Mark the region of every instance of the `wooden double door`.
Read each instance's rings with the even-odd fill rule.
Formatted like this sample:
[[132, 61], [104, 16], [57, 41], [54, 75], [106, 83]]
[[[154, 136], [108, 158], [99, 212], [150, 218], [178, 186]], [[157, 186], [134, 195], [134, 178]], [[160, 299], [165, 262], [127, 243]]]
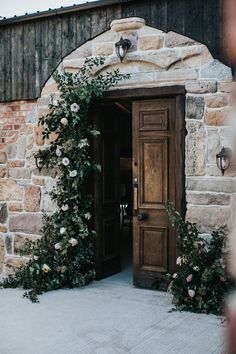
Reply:
[[[169, 226], [165, 204], [169, 200], [173, 202], [177, 210], [181, 211], [184, 199], [184, 129], [183, 95], [178, 97], [132, 100], [132, 163], [133, 209], [133, 282], [135, 286], [146, 287], [152, 287], [153, 283], [164, 273], [175, 269], [176, 259], [176, 237], [175, 230]], [[97, 232], [97, 255], [96, 259], [98, 279], [119, 271], [121, 266], [120, 259], [121, 243], [120, 222], [119, 167], [119, 140], [117, 132], [119, 124], [119, 115], [113, 114], [112, 109], [110, 114], [103, 114], [97, 110], [97, 123], [101, 131], [101, 136], [95, 148], [95, 157], [102, 167], [101, 175], [96, 177], [95, 188], [95, 225]]]

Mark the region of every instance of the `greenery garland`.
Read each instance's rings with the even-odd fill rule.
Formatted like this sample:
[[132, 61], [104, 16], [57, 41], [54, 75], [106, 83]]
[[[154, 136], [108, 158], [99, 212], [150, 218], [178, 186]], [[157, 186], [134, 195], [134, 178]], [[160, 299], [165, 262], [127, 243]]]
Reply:
[[226, 266], [226, 253], [225, 249], [227, 228], [222, 227], [212, 233], [209, 239], [201, 237], [196, 225], [182, 219], [178, 212], [175, 211], [172, 203], [168, 202], [167, 207], [170, 223], [177, 228], [178, 242], [178, 246], [180, 254], [176, 261], [178, 269], [176, 273], [167, 275], [170, 281], [169, 290], [174, 297], [174, 303], [177, 309], [182, 310], [186, 310], [199, 313], [212, 313], [218, 315], [222, 315], [224, 311], [224, 297], [233, 287], [233, 281], [228, 277]]
[[39, 301], [37, 295], [47, 291], [64, 287], [80, 287], [85, 285], [95, 278], [94, 247], [96, 233], [92, 228], [91, 218], [92, 196], [85, 192], [84, 183], [88, 177], [95, 171], [100, 171], [101, 167], [92, 160], [90, 147], [92, 142], [100, 133], [88, 117], [90, 108], [95, 98], [101, 97], [103, 93], [123, 79], [128, 79], [130, 75], [123, 75], [118, 70], [101, 75], [93, 76], [94, 69], [102, 66], [106, 58], [101, 57], [97, 58], [87, 58], [84, 65], [77, 74], [67, 73], [61, 74], [57, 71], [53, 76], [59, 88], [60, 96], [56, 102], [54, 97], [49, 107], [51, 112], [45, 117], [39, 120], [39, 124], [44, 126], [43, 136], [47, 140], [53, 133], [56, 137], [47, 149], [45, 155], [51, 168], [56, 167], [59, 171], [56, 186], [51, 193], [51, 197], [57, 204], [58, 208], [53, 214], [44, 216], [43, 237], [35, 242], [29, 242], [25, 245], [23, 253], [31, 255], [29, 262], [20, 268], [12, 275], [3, 280], [2, 287], [22, 287], [27, 290], [23, 295], [35, 302]]

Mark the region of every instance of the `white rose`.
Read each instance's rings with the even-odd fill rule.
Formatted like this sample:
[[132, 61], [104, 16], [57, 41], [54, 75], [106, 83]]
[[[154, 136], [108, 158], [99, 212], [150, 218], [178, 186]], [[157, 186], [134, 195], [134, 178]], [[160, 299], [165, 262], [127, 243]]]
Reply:
[[69, 176], [72, 177], [76, 177], [77, 176], [77, 172], [78, 171], [74, 170], [70, 172]]
[[56, 154], [59, 158], [60, 157], [62, 153], [60, 149], [58, 147], [56, 150]]
[[73, 103], [70, 107], [71, 111], [76, 113], [77, 112], [79, 111], [80, 107], [77, 103]]
[[187, 282], [191, 282], [193, 277], [193, 275], [191, 274], [187, 276], [186, 279]]
[[54, 246], [56, 250], [60, 250], [61, 248], [61, 244], [60, 243], [56, 243], [55, 246]]
[[60, 228], [60, 234], [64, 234], [66, 232], [66, 228], [65, 227], [61, 227], [63, 228]]
[[62, 159], [62, 162], [64, 166], [68, 166], [70, 162], [68, 158], [66, 157]]
[[46, 264], [45, 263], [42, 267], [42, 270], [46, 273], [47, 273], [51, 270], [49, 266]]
[[68, 122], [67, 118], [62, 118], [60, 121], [62, 125], [67, 125], [68, 123]]
[[176, 264], [180, 266], [182, 263], [182, 258], [179, 256], [176, 260]]
[[83, 148], [84, 147], [89, 146], [88, 139], [87, 138], [85, 139], [81, 139], [78, 145], [79, 148]]
[[198, 272], [200, 269], [198, 266], [194, 266], [193, 269], [194, 270]]
[[37, 261], [39, 258], [39, 257], [35, 255], [33, 258], [33, 259]]
[[92, 216], [91, 213], [88, 212], [84, 214], [85, 219], [90, 220]]
[[96, 130], [91, 130], [91, 134], [96, 137], [97, 136], [101, 135], [100, 134], [100, 132]]
[[62, 210], [63, 211], [67, 211], [69, 208], [68, 204], [64, 204], [64, 206], [63, 204], [61, 208]]
[[174, 273], [172, 277], [175, 279], [179, 276], [178, 275], [177, 273]]
[[73, 238], [72, 237], [69, 241], [69, 242], [73, 247], [77, 245], [78, 244], [78, 240], [77, 240]]
[[189, 289], [188, 292], [188, 294], [192, 299], [195, 295], [195, 290]]

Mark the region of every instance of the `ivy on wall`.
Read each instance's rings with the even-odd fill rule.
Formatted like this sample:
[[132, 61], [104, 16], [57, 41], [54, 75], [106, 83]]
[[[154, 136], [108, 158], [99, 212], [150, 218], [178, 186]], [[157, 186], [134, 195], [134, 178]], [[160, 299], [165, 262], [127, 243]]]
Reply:
[[102, 67], [106, 58], [98, 58], [87, 58], [84, 65], [77, 74], [55, 72], [54, 78], [58, 86], [60, 94], [58, 100], [53, 99], [49, 106], [51, 112], [38, 123], [44, 126], [43, 136], [47, 140], [52, 134], [56, 137], [47, 149], [46, 155], [50, 168], [56, 167], [58, 171], [56, 185], [51, 193], [51, 197], [56, 203], [58, 208], [53, 214], [44, 216], [43, 237], [35, 242], [26, 242], [23, 252], [31, 255], [28, 263], [17, 270], [14, 275], [10, 275], [1, 283], [2, 287], [22, 287], [27, 290], [23, 295], [34, 302], [38, 302], [38, 295], [44, 292], [64, 287], [80, 287], [86, 285], [95, 278], [94, 247], [96, 234], [91, 221], [91, 214], [93, 198], [86, 191], [84, 184], [89, 175], [100, 170], [100, 166], [93, 161], [91, 151], [91, 142], [100, 134], [89, 117], [89, 110], [95, 98], [102, 97], [103, 93], [123, 79], [128, 79], [130, 75], [123, 75], [118, 70], [101, 75], [93, 76], [95, 67]]

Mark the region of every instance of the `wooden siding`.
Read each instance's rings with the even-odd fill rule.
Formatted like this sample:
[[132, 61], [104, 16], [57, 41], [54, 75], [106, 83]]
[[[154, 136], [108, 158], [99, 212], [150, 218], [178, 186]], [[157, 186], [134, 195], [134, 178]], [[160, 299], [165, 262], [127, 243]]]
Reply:
[[223, 62], [229, 65], [223, 47], [223, 0], [135, 0], [111, 5], [98, 7], [88, 10], [82, 10], [62, 15], [50, 16], [43, 18], [4, 25], [0, 26], [0, 101], [5, 101], [25, 99], [33, 99], [39, 96], [45, 82], [65, 56], [88, 40], [109, 29], [110, 22], [114, 19], [133, 16], [145, 18], [147, 24], [164, 31], [174, 31], [187, 36], [207, 45], [213, 56]]

